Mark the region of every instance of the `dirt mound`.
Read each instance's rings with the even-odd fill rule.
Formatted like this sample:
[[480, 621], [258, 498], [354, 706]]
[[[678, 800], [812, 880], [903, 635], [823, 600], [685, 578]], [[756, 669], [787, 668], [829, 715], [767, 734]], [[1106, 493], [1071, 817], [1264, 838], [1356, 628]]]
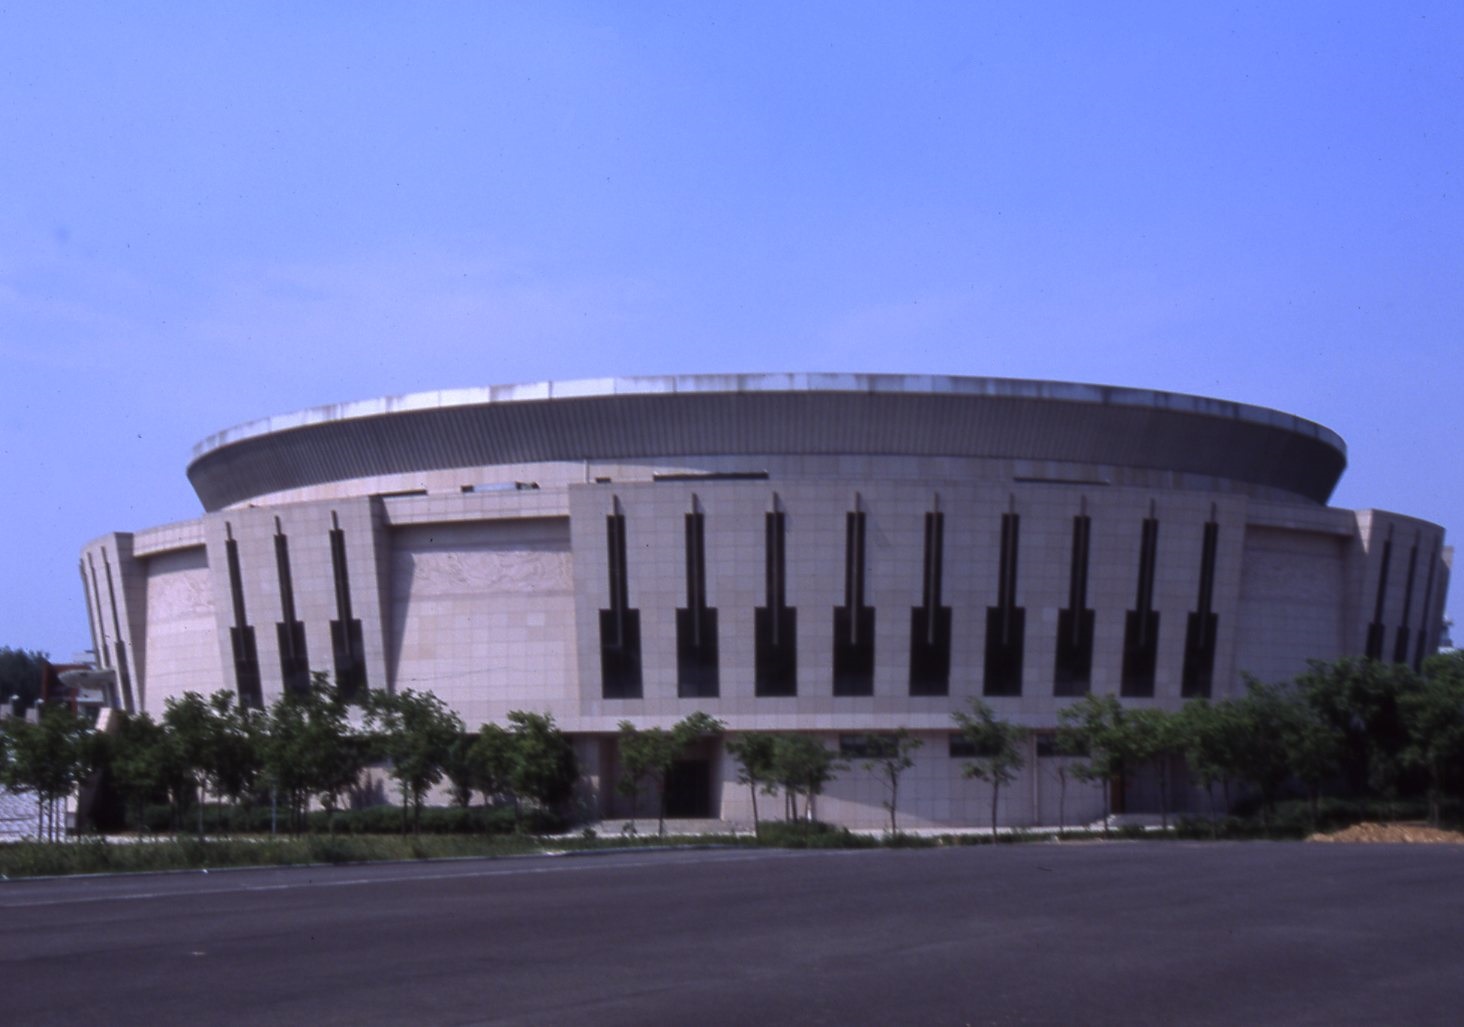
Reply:
[[1306, 840], [1313, 842], [1392, 843], [1440, 844], [1464, 844], [1464, 833], [1433, 828], [1420, 823], [1377, 823], [1363, 822], [1330, 834], [1315, 833]]

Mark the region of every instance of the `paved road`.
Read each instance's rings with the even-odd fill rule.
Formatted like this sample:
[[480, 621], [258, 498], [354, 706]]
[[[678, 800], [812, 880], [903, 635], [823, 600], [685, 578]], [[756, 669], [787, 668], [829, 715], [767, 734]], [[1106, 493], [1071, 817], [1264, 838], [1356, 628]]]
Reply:
[[0, 1020], [14, 1024], [189, 1023], [895, 1024], [1456, 1023], [1464, 1010], [1464, 848], [1281, 844], [1120, 843], [809, 853], [706, 851], [0, 883]]

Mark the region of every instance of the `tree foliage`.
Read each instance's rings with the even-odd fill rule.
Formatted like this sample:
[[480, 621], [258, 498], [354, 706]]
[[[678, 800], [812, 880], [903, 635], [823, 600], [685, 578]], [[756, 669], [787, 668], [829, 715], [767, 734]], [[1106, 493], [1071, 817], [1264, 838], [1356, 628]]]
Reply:
[[803, 734], [781, 734], [776, 737], [773, 756], [773, 774], [784, 793], [787, 820], [794, 821], [799, 818], [798, 800], [801, 795], [804, 802], [803, 819], [810, 821], [816, 819], [817, 798], [847, 765], [817, 737]]
[[897, 804], [900, 779], [904, 772], [914, 766], [914, 753], [924, 745], [924, 741], [911, 733], [908, 729], [902, 727], [891, 733], [865, 735], [865, 746], [869, 756], [862, 761], [864, 769], [874, 772], [880, 777], [889, 797], [882, 803], [890, 817], [890, 835], [897, 834]]
[[963, 767], [963, 776], [989, 783], [992, 789], [990, 820], [992, 835], [996, 836], [1000, 788], [1015, 781], [1025, 764], [1028, 730], [997, 717], [990, 705], [978, 699], [971, 699], [969, 711], [954, 710], [952, 717], [961, 735], [971, 746], [975, 754]]
[[414, 831], [420, 827], [420, 813], [427, 791], [442, 779], [451, 746], [464, 729], [461, 718], [447, 707], [436, 694], [408, 689], [398, 693], [371, 692], [366, 703], [367, 719], [380, 752], [389, 762], [389, 773], [398, 783], [402, 791], [404, 817], [409, 810]]
[[775, 764], [776, 736], [767, 732], [753, 731], [741, 733], [730, 738], [726, 743], [726, 751], [738, 764], [738, 782], [749, 786], [751, 797], [755, 834], [761, 833], [757, 799], [759, 791], [770, 795], [776, 786], [776, 768]]
[[673, 766], [693, 743], [703, 737], [720, 734], [724, 724], [698, 710], [667, 729], [660, 728], [638, 729], [630, 720], [621, 721], [619, 725], [619, 749], [621, 776], [617, 786], [619, 791], [632, 800], [632, 821], [638, 813], [638, 801], [644, 784], [648, 782], [653, 786], [657, 801], [659, 835], [664, 835], [666, 783]]

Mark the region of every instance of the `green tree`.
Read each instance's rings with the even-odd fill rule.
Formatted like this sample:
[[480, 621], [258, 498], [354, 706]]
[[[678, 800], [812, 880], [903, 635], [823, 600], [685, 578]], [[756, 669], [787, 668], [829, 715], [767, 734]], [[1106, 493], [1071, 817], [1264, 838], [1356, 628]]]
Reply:
[[989, 705], [978, 699], [971, 699], [969, 711], [953, 711], [952, 717], [961, 735], [971, 746], [976, 755], [963, 768], [964, 777], [990, 783], [992, 790], [991, 813], [992, 839], [997, 837], [999, 794], [1001, 787], [1015, 781], [1025, 764], [1028, 730], [997, 717]]
[[804, 819], [811, 821], [816, 818], [816, 802], [826, 785], [848, 766], [816, 737], [800, 734], [778, 735], [774, 746], [773, 774], [785, 793], [787, 818], [792, 822], [798, 819], [797, 799], [801, 795], [804, 799]]
[[658, 835], [664, 836], [666, 780], [676, 761], [684, 755], [687, 748], [699, 738], [720, 733], [723, 727], [721, 722], [698, 710], [666, 730], [661, 728], [639, 729], [629, 720], [620, 722], [619, 747], [622, 774], [617, 788], [632, 801], [632, 823], [638, 813], [638, 800], [644, 783], [649, 782], [655, 789], [658, 814]]
[[85, 720], [76, 716], [67, 705], [51, 703], [40, 706], [36, 723], [13, 717], [3, 721], [6, 736], [5, 784], [17, 791], [34, 793], [37, 800], [37, 837], [45, 835], [46, 810], [51, 809], [50, 836], [53, 841], [59, 836], [58, 818], [55, 814], [56, 804], [70, 794], [90, 771], [94, 748], [90, 743], [91, 729]]
[[480, 728], [476, 736], [471, 738], [464, 736], [455, 742], [446, 771], [453, 785], [454, 797], [464, 809], [470, 805], [472, 792], [477, 791], [482, 794], [485, 808], [491, 807], [498, 800], [507, 796], [513, 803], [516, 824], [519, 818], [519, 802], [514, 780], [516, 757], [514, 736], [499, 724], [485, 723]]
[[1395, 793], [1404, 764], [1403, 753], [1408, 744], [1408, 733], [1400, 707], [1401, 695], [1417, 686], [1417, 677], [1406, 665], [1385, 663], [1361, 658], [1345, 658], [1329, 662], [1313, 661], [1308, 670], [1297, 678], [1295, 684], [1310, 706], [1336, 731], [1341, 740], [1341, 769], [1352, 793], [1361, 798], [1373, 793], [1388, 799]]
[[173, 772], [166, 732], [147, 713], [133, 715], [121, 714], [109, 738], [107, 764], [113, 784], [125, 804], [131, 808], [133, 822], [140, 831], [146, 828], [146, 806], [149, 801], [168, 794]]
[[1336, 727], [1321, 716], [1305, 698], [1294, 689], [1287, 691], [1290, 707], [1282, 724], [1281, 735], [1291, 773], [1306, 789], [1311, 820], [1314, 828], [1318, 825], [1321, 788], [1337, 775], [1343, 754], [1343, 739]]
[[1182, 746], [1179, 727], [1173, 715], [1159, 708], [1145, 707], [1128, 711], [1124, 720], [1128, 756], [1134, 767], [1147, 765], [1153, 769], [1158, 783], [1160, 800], [1161, 826], [1167, 831], [1171, 796], [1172, 774], [1172, 757]]
[[1111, 807], [1110, 790], [1115, 783], [1122, 789], [1131, 755], [1124, 708], [1115, 696], [1089, 694], [1059, 712], [1059, 719], [1071, 746], [1085, 754], [1072, 768], [1073, 776], [1079, 780], [1097, 782], [1103, 790], [1103, 824], [1105, 835], [1109, 831]]
[[766, 732], [753, 731], [740, 733], [730, 738], [726, 743], [726, 752], [738, 763], [738, 782], [750, 786], [755, 836], [760, 834], [760, 827], [757, 798], [759, 790], [770, 795], [775, 783], [775, 758], [776, 736]]
[[450, 746], [443, 767], [444, 773], [449, 783], [449, 788], [454, 804], [465, 810], [471, 806], [473, 792], [478, 788], [473, 749], [476, 738], [466, 734], [457, 737]]
[[1430, 823], [1436, 826], [1440, 823], [1442, 802], [1453, 772], [1464, 758], [1464, 656], [1457, 652], [1432, 656], [1424, 663], [1422, 675], [1414, 687], [1401, 696], [1400, 713], [1409, 737], [1401, 756], [1405, 764], [1422, 770], [1426, 775]]
[[335, 831], [335, 814], [349, 790], [357, 785], [367, 757], [366, 743], [350, 720], [350, 707], [324, 672], [315, 672], [306, 691], [287, 690], [270, 706], [263, 746], [263, 769], [275, 792], [284, 796], [292, 833], [301, 831], [307, 822], [305, 814], [311, 798], [318, 796], [327, 813], [328, 830]]
[[201, 694], [188, 690], [181, 696], [167, 698], [162, 722], [168, 736], [177, 764], [190, 781], [192, 797], [196, 812], [197, 833], [201, 836], [204, 832], [204, 799], [208, 783], [214, 767], [214, 748], [217, 732], [213, 707]]
[[427, 791], [442, 779], [449, 751], [464, 729], [461, 719], [434, 694], [409, 689], [399, 693], [371, 692], [367, 700], [367, 716], [384, 756], [390, 761], [390, 773], [402, 789], [404, 818], [410, 813], [413, 832], [420, 830], [420, 813]]
[[888, 799], [882, 804], [890, 816], [890, 835], [898, 834], [897, 821], [897, 805], [899, 782], [904, 772], [914, 766], [914, 752], [924, 746], [923, 740], [913, 736], [908, 729], [901, 727], [892, 733], [866, 735], [864, 741], [868, 757], [861, 762], [864, 769], [878, 774], [888, 793]]
[[219, 689], [208, 700], [213, 714], [209, 777], [216, 793], [227, 798], [235, 809], [252, 800], [263, 765], [263, 713], [236, 702], [235, 693]]
[[1174, 727], [1179, 745], [1193, 780], [1205, 789], [1210, 810], [1212, 835], [1218, 834], [1215, 788], [1217, 784], [1223, 787], [1227, 814], [1229, 809], [1229, 786], [1240, 758], [1237, 754], [1241, 748], [1240, 724], [1230, 700], [1212, 704], [1206, 697], [1188, 700], [1176, 716]]
[[13, 713], [22, 714], [38, 700], [41, 686], [41, 666], [47, 659], [48, 654], [42, 651], [0, 646], [0, 705], [10, 706], [14, 699]]
[[512, 764], [509, 785], [517, 813], [521, 800], [528, 800], [547, 812], [560, 809], [572, 798], [579, 775], [578, 764], [572, 744], [550, 714], [511, 710], [508, 715]]
[[1245, 694], [1234, 701], [1234, 711], [1239, 720], [1238, 777], [1256, 789], [1262, 800], [1263, 818], [1269, 826], [1279, 792], [1292, 774], [1287, 750], [1288, 726], [1300, 709], [1283, 687], [1248, 679]]

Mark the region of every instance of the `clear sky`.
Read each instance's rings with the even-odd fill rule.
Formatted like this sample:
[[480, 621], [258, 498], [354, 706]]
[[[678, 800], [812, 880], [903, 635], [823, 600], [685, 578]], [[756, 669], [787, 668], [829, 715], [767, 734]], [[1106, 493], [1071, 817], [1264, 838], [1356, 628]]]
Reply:
[[1391, 2], [915, 3], [28, 3], [0, 1], [0, 641], [68, 657], [89, 644], [76, 560], [87, 539], [199, 515], [184, 472], [193, 444], [224, 426], [325, 403], [448, 387], [624, 374], [842, 370], [1054, 378], [1191, 392], [1274, 407], [1327, 424], [1348, 440], [1351, 466], [1332, 502], [1400, 510], [1464, 532], [1459, 361], [1464, 335], [1464, 4]]

